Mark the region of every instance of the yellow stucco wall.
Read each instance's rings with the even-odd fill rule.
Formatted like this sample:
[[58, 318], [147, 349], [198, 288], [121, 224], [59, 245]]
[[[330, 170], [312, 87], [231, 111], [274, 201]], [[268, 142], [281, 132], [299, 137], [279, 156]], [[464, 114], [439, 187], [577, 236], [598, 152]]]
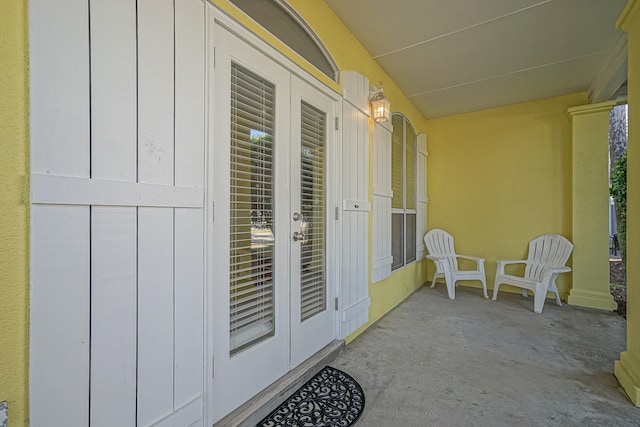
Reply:
[[640, 196], [640, 0], [629, 0], [627, 6], [623, 12], [618, 23], [621, 28], [628, 33], [628, 87], [629, 123], [627, 177], [627, 350], [621, 354], [620, 361], [615, 362], [615, 375], [635, 405], [640, 407], [640, 262]]
[[[428, 210], [429, 228], [442, 228], [454, 234], [457, 252], [485, 258], [488, 288], [493, 287], [497, 259], [520, 259], [526, 256], [529, 240], [546, 233], [559, 233], [571, 239], [572, 172], [570, 167], [572, 154], [571, 123], [566, 114], [569, 107], [589, 103], [585, 92], [571, 95], [431, 120], [426, 124], [429, 143], [429, 165], [428, 169], [429, 199]], [[570, 284], [570, 274], [564, 274], [557, 281], [562, 296], [566, 297]], [[429, 265], [430, 275], [434, 266]]]
[[0, 245], [0, 401], [8, 401], [9, 426], [27, 426], [28, 360], [28, 202], [28, 145], [27, 2], [20, 0], [0, 1], [0, 80], [0, 201], [0, 234], [2, 241]]

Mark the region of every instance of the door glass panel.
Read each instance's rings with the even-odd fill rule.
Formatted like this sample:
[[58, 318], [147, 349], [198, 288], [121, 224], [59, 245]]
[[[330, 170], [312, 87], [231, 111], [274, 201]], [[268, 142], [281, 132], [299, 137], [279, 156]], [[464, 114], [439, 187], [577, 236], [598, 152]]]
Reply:
[[300, 231], [306, 236], [302, 241], [300, 265], [301, 276], [301, 322], [321, 312], [326, 309], [325, 248], [325, 176], [326, 114], [303, 101], [301, 107], [301, 211], [302, 215]]
[[275, 87], [263, 78], [236, 64], [232, 64], [231, 73], [230, 218], [230, 353], [233, 354], [274, 335], [274, 257], [273, 196], [274, 146]]

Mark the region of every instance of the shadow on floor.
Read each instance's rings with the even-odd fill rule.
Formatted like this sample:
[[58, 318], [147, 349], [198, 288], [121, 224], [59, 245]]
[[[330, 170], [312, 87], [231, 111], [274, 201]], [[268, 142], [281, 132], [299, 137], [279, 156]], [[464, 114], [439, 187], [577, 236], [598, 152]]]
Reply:
[[565, 305], [560, 307], [548, 298], [542, 314], [533, 314], [533, 297], [524, 298], [520, 295], [501, 292], [497, 301], [483, 299], [481, 289], [457, 287], [455, 300], [448, 300], [444, 284], [432, 289], [425, 285], [348, 345], [346, 351], [331, 364], [356, 378], [363, 388], [366, 398], [366, 409], [357, 427], [499, 426], [640, 426], [640, 409], [633, 406], [613, 375], [613, 365], [626, 345], [626, 322], [616, 313], [586, 309]]

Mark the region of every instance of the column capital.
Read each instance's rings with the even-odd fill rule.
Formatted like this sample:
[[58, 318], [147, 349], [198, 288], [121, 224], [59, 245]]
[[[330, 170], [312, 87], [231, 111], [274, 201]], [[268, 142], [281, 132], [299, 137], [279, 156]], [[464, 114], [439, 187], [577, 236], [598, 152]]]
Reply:
[[608, 102], [603, 102], [584, 105], [580, 106], [572, 107], [567, 110], [567, 114], [571, 117], [582, 115], [591, 114], [601, 112], [609, 112], [613, 107], [618, 104], [614, 101], [606, 101]]

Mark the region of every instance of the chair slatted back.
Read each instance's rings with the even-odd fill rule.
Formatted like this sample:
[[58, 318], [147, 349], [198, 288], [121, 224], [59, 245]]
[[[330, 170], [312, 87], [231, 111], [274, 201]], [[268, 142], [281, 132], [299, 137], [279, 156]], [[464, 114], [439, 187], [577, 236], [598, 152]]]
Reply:
[[525, 278], [541, 281], [545, 268], [564, 267], [573, 249], [571, 242], [562, 236], [557, 234], [547, 234], [538, 237], [529, 243], [529, 249], [525, 273]]
[[445, 257], [448, 262], [451, 269], [454, 270], [458, 270], [458, 263], [455, 255], [454, 240], [452, 236], [446, 231], [439, 229], [431, 229], [424, 237], [425, 244], [430, 255]]

